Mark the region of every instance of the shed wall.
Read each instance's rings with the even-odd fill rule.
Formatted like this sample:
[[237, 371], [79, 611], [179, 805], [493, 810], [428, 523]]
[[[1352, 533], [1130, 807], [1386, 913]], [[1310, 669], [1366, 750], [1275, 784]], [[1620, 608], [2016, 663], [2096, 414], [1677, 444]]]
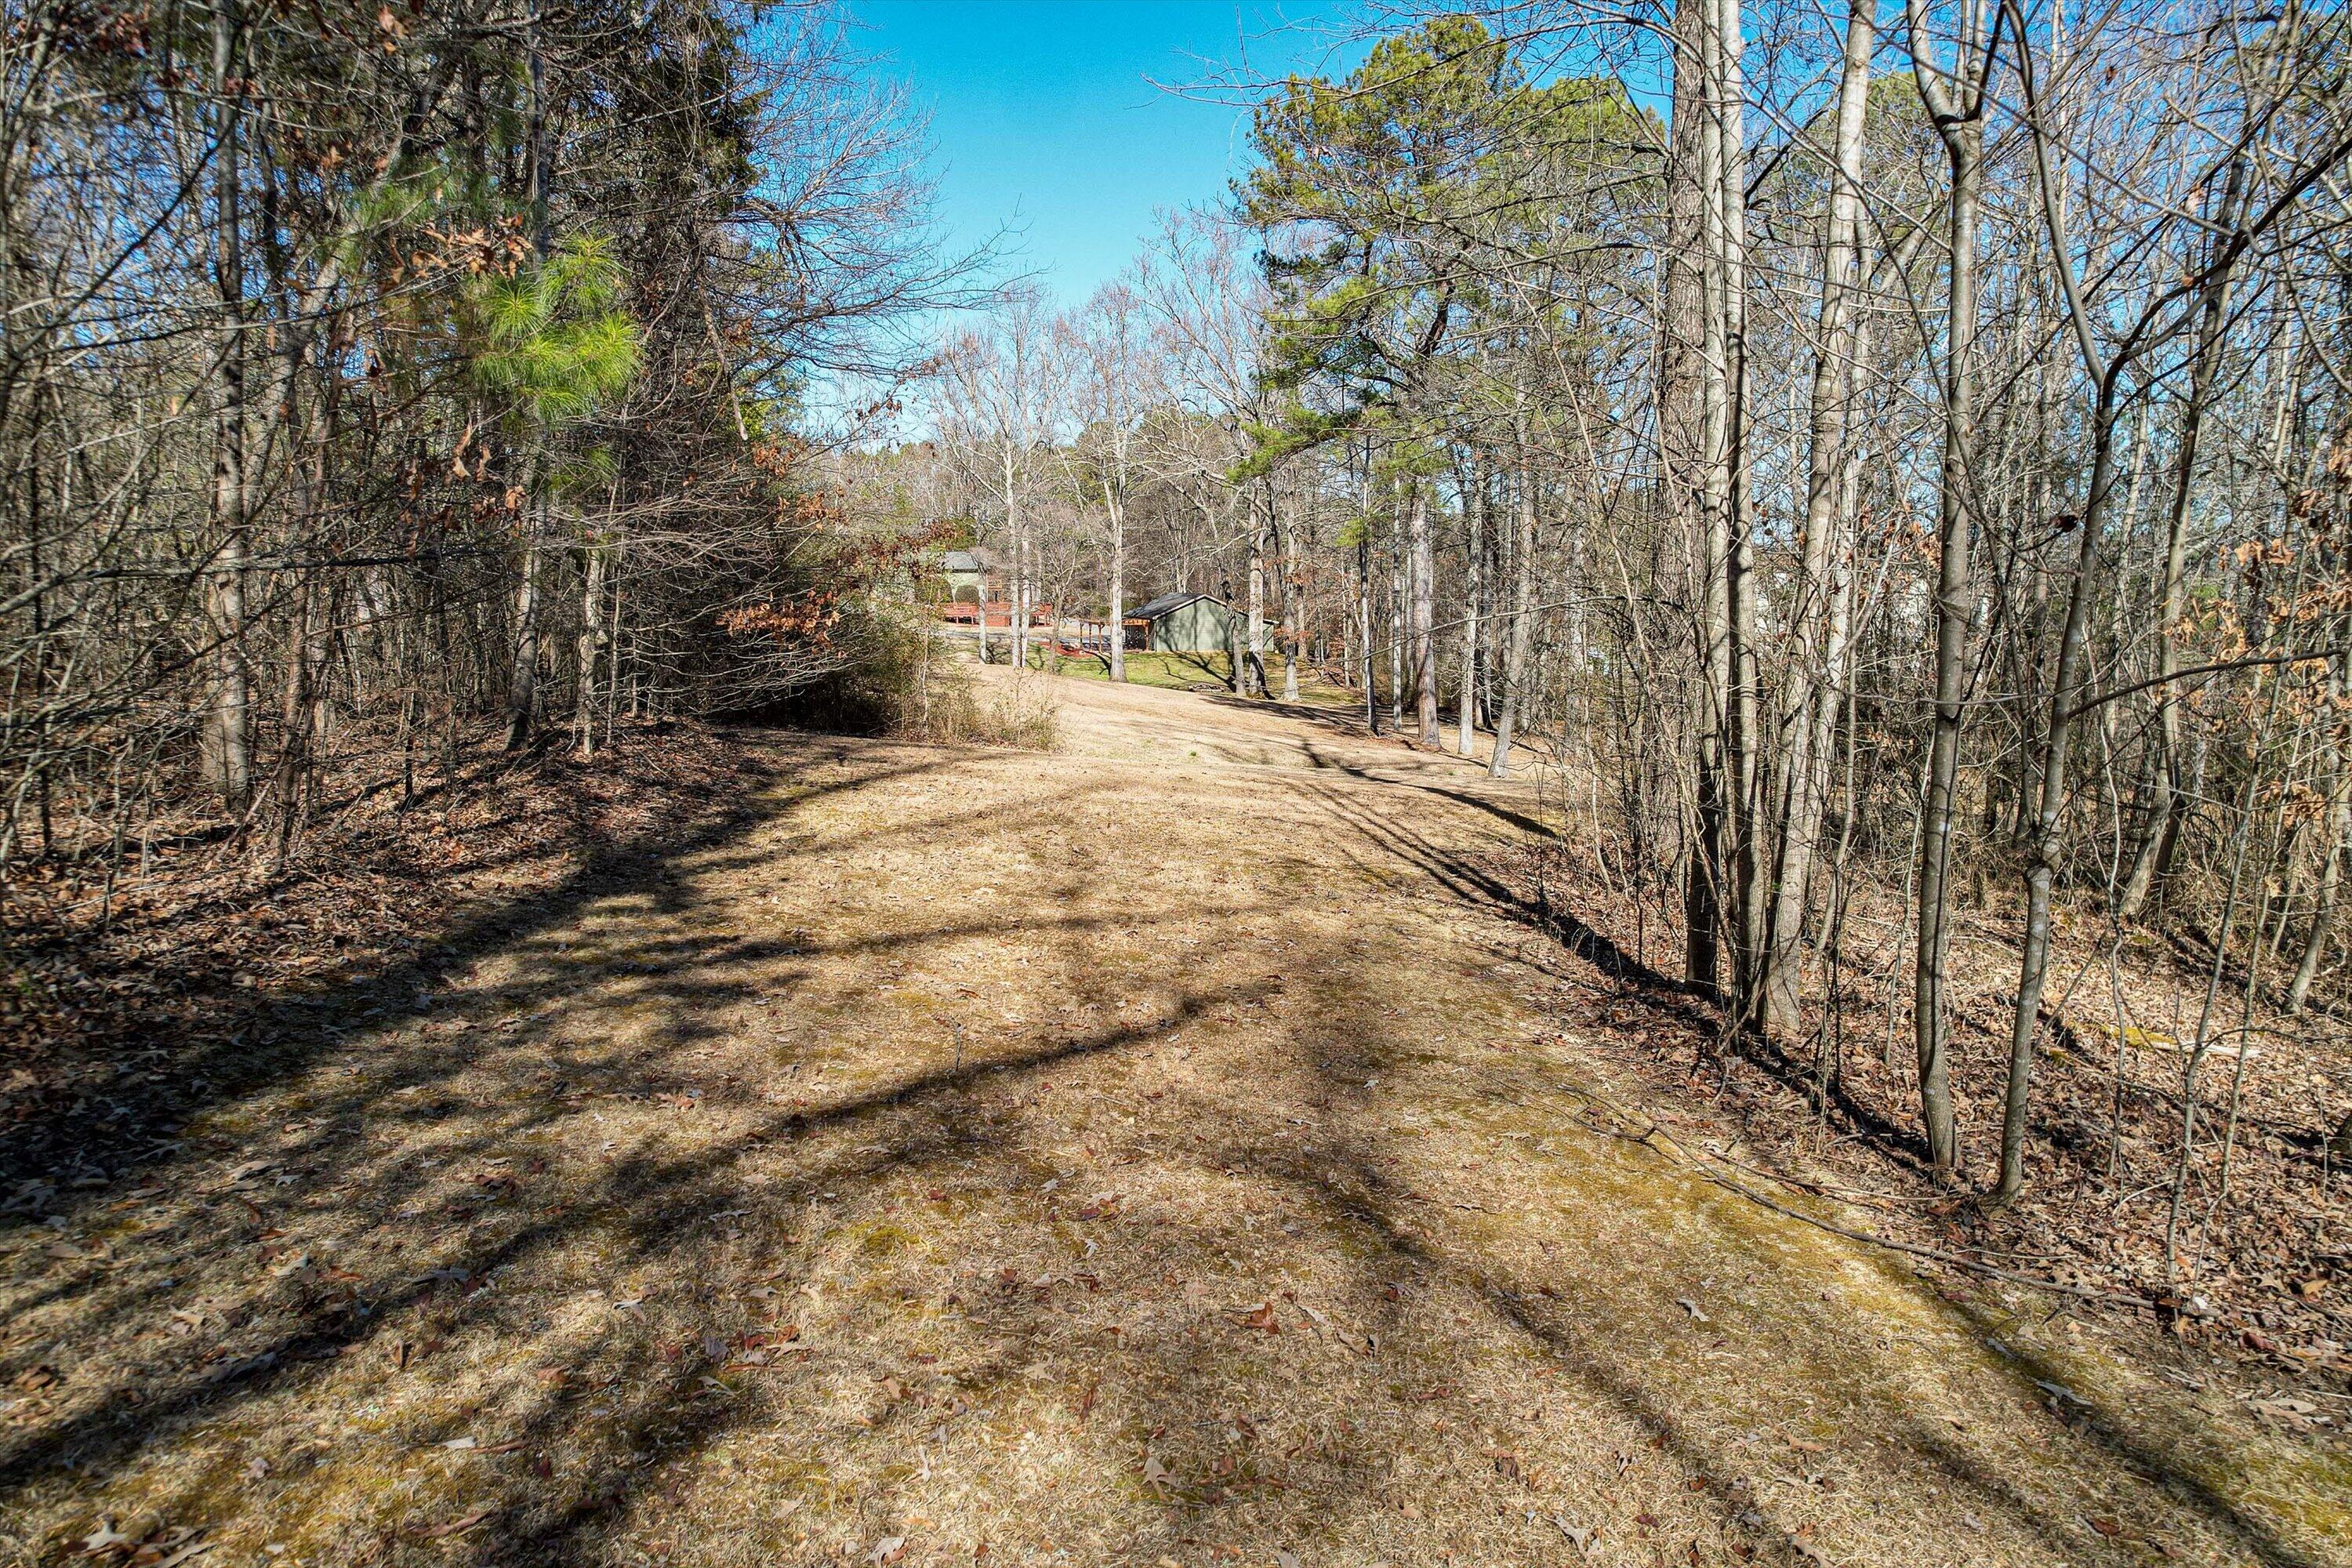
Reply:
[[1149, 645], [1152, 651], [1177, 652], [1218, 652], [1229, 649], [1231, 612], [1209, 599], [1196, 599], [1151, 622]]

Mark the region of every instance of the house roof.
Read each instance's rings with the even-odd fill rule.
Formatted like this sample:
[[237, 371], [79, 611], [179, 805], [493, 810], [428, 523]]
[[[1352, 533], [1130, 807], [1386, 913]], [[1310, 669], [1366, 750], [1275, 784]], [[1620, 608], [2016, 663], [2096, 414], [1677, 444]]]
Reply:
[[1126, 612], [1126, 618], [1149, 621], [1157, 619], [1196, 601], [1206, 600], [1221, 608], [1226, 608], [1222, 602], [1203, 594], [1182, 592], [1175, 592], [1162, 595]]
[[950, 550], [941, 554], [940, 570], [945, 573], [955, 574], [978, 573], [983, 571], [983, 563], [976, 552], [964, 550]]

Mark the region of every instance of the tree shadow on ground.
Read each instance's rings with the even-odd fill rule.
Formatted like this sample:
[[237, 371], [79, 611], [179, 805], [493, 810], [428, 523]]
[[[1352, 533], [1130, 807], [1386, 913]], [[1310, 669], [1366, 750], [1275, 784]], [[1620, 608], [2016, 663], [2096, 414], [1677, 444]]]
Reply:
[[[1476, 863], [1368, 802], [1310, 784], [1335, 817], [1388, 853], [1421, 867], [1466, 900], [1481, 900], [1506, 918], [1540, 925], [1602, 973], [1639, 986], [1644, 1001], [1685, 1024], [1714, 1022], [1689, 1010], [1688, 988], [1632, 963], [1609, 939], [1554, 905], [1519, 899]], [[2277, 1568], [2297, 1568], [2321, 1562], [2214, 1485], [2210, 1469], [2142, 1435], [2126, 1410], [2094, 1407], [2086, 1398], [2078, 1406], [2084, 1419], [2061, 1424], [2093, 1439], [2120, 1473], [2147, 1477], [2204, 1520], [2236, 1552]], [[1948, 1423], [1906, 1415], [1906, 1445], [2006, 1513], [2028, 1520], [2055, 1553], [2084, 1550], [2077, 1519], [2061, 1519], [1994, 1467], [1952, 1444]], [[1895, 1381], [1892, 1369], [1874, 1365], [1825, 1322], [1801, 1344], [1777, 1346], [1773, 1359], [1784, 1367], [1792, 1356], [1818, 1366], [1799, 1383], [1833, 1389], [1886, 1385]], [[1398, 1212], [1396, 1188], [1377, 1170], [1377, 1155], [1357, 1159], [1346, 1187], [1356, 1220], [1383, 1226], [1382, 1245], [1402, 1248], [1412, 1243], [1381, 1216]], [[1939, 1320], [1965, 1345], [1982, 1345], [1990, 1321], [1984, 1312], [1954, 1302], [1877, 1257], [1882, 1276]], [[1498, 1287], [1491, 1259], [1463, 1258], [1458, 1266], [1496, 1311], [1531, 1335], [1552, 1342], [1533, 1294]], [[2011, 1395], [2029, 1406], [2047, 1405], [2065, 1371], [2045, 1356], [2010, 1346], [1998, 1355]], [[1580, 1371], [1612, 1398], [1666, 1433], [1674, 1426], [1670, 1411], [1610, 1364], [1580, 1352]], [[1525, 1106], [1547, 1099], [1548, 1085], [1522, 1080], [1486, 1090], [1491, 1099]], [[1853, 1106], [1872, 1136], [1903, 1149], [1916, 1140]], [[1359, 1057], [1338, 1062], [1333, 1085], [1343, 1085], [1366, 1064]], [[1325, 1007], [1344, 1014], [1347, 998], [1328, 995]], [[1360, 1009], [1353, 1026], [1360, 1031], [1373, 1021]], [[1797, 1065], [1781, 1058], [1783, 1072], [1797, 1076]]]
[[[121, 1173], [174, 1213], [110, 1256], [22, 1281], [11, 1311], [49, 1334], [33, 1348], [67, 1371], [63, 1408], [29, 1412], [0, 1443], [0, 1510], [30, 1514], [160, 1447], [195, 1443], [270, 1408], [335, 1403], [334, 1384], [390, 1340], [393, 1373], [407, 1372], [412, 1352], [482, 1315], [469, 1335], [503, 1363], [624, 1358], [668, 1370], [680, 1357], [646, 1345], [636, 1317], [570, 1342], [503, 1309], [498, 1284], [593, 1236], [643, 1268], [695, 1279], [685, 1258], [744, 1157], [890, 1120], [883, 1158], [829, 1161], [769, 1195], [792, 1204], [829, 1185], [866, 1184], [944, 1155], [994, 1149], [998, 1136], [942, 1111], [937, 1126], [911, 1137], [898, 1121], [998, 1072], [1070, 1063], [1181, 1028], [1204, 1007], [1250, 1000], [1248, 987], [1195, 986], [1159, 1016], [1008, 1055], [957, 1048], [954, 1067], [896, 1078], [876, 1094], [788, 1111], [740, 1092], [692, 1090], [691, 1115], [732, 1117], [729, 1135], [683, 1156], [656, 1150], [614, 1155], [562, 1183], [560, 1204], [531, 1206], [499, 1181], [474, 1192], [462, 1173], [501, 1164], [602, 1100], [640, 1106], [690, 1089], [681, 1056], [712, 1036], [713, 1020], [754, 1002], [792, 1004], [812, 971], [825, 961], [1025, 934], [1059, 941], [1113, 925], [1128, 938], [1152, 926], [1150, 916], [1055, 914], [1016, 901], [994, 918], [802, 944], [678, 929], [695, 914], [694, 880], [753, 866], [775, 874], [881, 834], [898, 844], [961, 837], [974, 818], [968, 809], [746, 853], [745, 832], [779, 815], [775, 803], [737, 802], [690, 831], [614, 852], [556, 889], [486, 912], [444, 940], [431, 959], [383, 984], [397, 989], [502, 958], [519, 972], [470, 998], [465, 1017], [427, 1019], [407, 1034], [290, 1036], [231, 1076], [212, 1066], [200, 1106], [173, 1105], [201, 1126], [184, 1143], [142, 1149]], [[275, 1176], [303, 1192], [330, 1172], [365, 1190], [346, 1214], [307, 1224], [304, 1257], [280, 1262], [269, 1239], [282, 1234]], [[515, 1449], [557, 1447], [583, 1395], [502, 1384], [492, 1391]], [[608, 1004], [591, 997], [570, 939], [603, 911], [635, 931], [599, 963], [626, 992]], [[163, 1467], [140, 1506], [164, 1520], [204, 1508], [215, 1484]], [[791, 795], [783, 815], [835, 791], [909, 782], [937, 763], [873, 765]], [[632, 1491], [604, 1479], [568, 1505], [571, 1525], [536, 1519], [526, 1533], [543, 1545]], [[428, 1216], [434, 1233], [406, 1256], [347, 1269], [378, 1232]], [[106, 1190], [64, 1194], [58, 1233], [104, 1226]], [[602, 1049], [609, 1019], [654, 1008], [628, 1049]], [[328, 1082], [305, 1081], [356, 1047], [365, 1054]], [[155, 1359], [184, 1321], [193, 1355]], [[415, 1443], [457, 1440], [428, 1422]], [[421, 1352], [427, 1364], [449, 1361], [444, 1345]], [[1225, 901], [1193, 917], [1236, 912]]]
[[[764, 808], [732, 790], [707, 797], [693, 817], [604, 847], [551, 888], [478, 910], [426, 937], [413, 953], [342, 984], [300, 991], [286, 985], [243, 994], [227, 983], [238, 955], [224, 954], [217, 973], [197, 971], [189, 977], [190, 989], [221, 998], [205, 1032], [158, 1043], [167, 1053], [163, 1065], [61, 1112], [0, 1127], [0, 1184], [16, 1187], [46, 1178], [89, 1184], [135, 1177], [152, 1164], [173, 1161], [184, 1146], [171, 1130], [282, 1084], [341, 1045], [340, 1032], [328, 1019], [347, 1019], [353, 1027], [412, 1010], [417, 993], [450, 971], [564, 921], [582, 902], [639, 883], [664, 860], [727, 844], [764, 817]], [[490, 854], [442, 869], [444, 879], [504, 869], [511, 862]], [[943, 758], [904, 761], [898, 770], [911, 777], [948, 765]], [[66, 1187], [53, 1207], [72, 1218], [86, 1187]], [[846, 779], [812, 787], [807, 799], [864, 782]]]
[[[1526, 1224], [1444, 1218], [1397, 1170], [1410, 1152], [1362, 1075], [1444, 1068], [1445, 1113], [1520, 1114], [1550, 1093], [1532, 1061], [1433, 1047], [1390, 1004], [1412, 970], [1343, 918], [1312, 925], [1289, 908], [1289, 868], [1143, 910], [1051, 856], [1089, 804], [1089, 786], [1034, 784], [1012, 808], [954, 784], [946, 807], [908, 807], [937, 763], [879, 746], [772, 800], [715, 804], [712, 823], [608, 862], [604, 875], [478, 919], [435, 968], [452, 994], [428, 1018], [328, 1040], [209, 1099], [183, 1149], [151, 1152], [134, 1173], [160, 1221], [106, 1263], [68, 1263], [16, 1304], [35, 1342], [11, 1341], [9, 1373], [37, 1354], [68, 1396], [0, 1441], [0, 1523], [30, 1559], [104, 1518], [215, 1524], [225, 1562], [278, 1542], [291, 1562], [507, 1564], [858, 1559], [898, 1536], [937, 1561], [992, 1537], [1008, 1557], [1095, 1562], [1314, 1542], [1370, 1562], [1557, 1555], [1561, 1528], [1518, 1513], [1552, 1494], [1488, 1458], [1407, 1476], [1396, 1458], [1430, 1441], [1432, 1409], [1534, 1449], [1549, 1425], [1500, 1407], [1527, 1357], [1567, 1371], [1593, 1422], [1667, 1460], [1641, 1494], [1660, 1519], [1793, 1563], [1786, 1515], [1746, 1486], [1742, 1463], [1680, 1401], [1753, 1399], [1803, 1383], [1877, 1392], [1905, 1371], [1825, 1310], [1761, 1337], [1755, 1388], [1677, 1383], [1671, 1362], [1703, 1352], [1639, 1255], [1589, 1260], [1566, 1298], [1546, 1297]], [[1277, 789], [1330, 813], [1366, 867], [1427, 873], [1467, 907], [1510, 912], [1471, 858], [1360, 802], [1286, 783]], [[2070, 1555], [2125, 1561], [1953, 1443], [1925, 1402], [1898, 1410], [1899, 1435], [1989, 1514]], [[1008, 1015], [944, 984], [964, 955], [1013, 951], [1085, 1019]], [[978, 823], [1038, 867], [1018, 889], [902, 918], [943, 890], [920, 868], [971, 868]], [[1222, 935], [1197, 964], [1163, 947], [1145, 966], [1149, 994], [1117, 961], [1202, 923]], [[832, 928], [779, 937], [746, 929], [767, 888]], [[90, 1189], [61, 1211], [76, 1235], [116, 1224], [112, 1190]], [[880, 851], [922, 857], [889, 889], [868, 887]], [[1781, 1262], [1757, 1231], [1725, 1233], [1759, 1268]], [[897, 926], [865, 923], [859, 897], [899, 901]], [[1494, 1400], [1420, 1399], [1453, 1380]], [[1948, 1321], [1916, 1280], [1889, 1286]], [[1346, 1325], [1370, 1326], [1369, 1354], [1343, 1342]]]
[[[1811, 1098], [1820, 1088], [1811, 1071], [1769, 1039], [1728, 1030], [1703, 987], [1664, 973], [1641, 962], [1542, 888], [1526, 891], [1481, 858], [1442, 847], [1398, 817], [1332, 792], [1325, 793], [1332, 813], [1384, 851], [1418, 865], [1454, 891], [1544, 934], [1619, 986], [1622, 994], [1704, 1040], [1711, 1050], [1735, 1049], [1784, 1086]], [[1916, 1132], [1888, 1119], [1834, 1081], [1828, 1087], [1831, 1104], [1850, 1130], [1859, 1131], [1915, 1165], [1924, 1162], [1925, 1150]], [[1508, 821], [1511, 816], [1466, 800]]]

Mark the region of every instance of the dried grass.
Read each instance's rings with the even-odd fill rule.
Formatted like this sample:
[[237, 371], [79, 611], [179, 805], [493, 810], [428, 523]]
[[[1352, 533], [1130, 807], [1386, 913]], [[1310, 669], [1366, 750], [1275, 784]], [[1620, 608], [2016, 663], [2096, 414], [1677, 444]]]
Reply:
[[[1602, 996], [1580, 1010], [1607, 1026], [1578, 1037], [1641, 1079], [1645, 1101], [1671, 1105], [1759, 1167], [1804, 1188], [1874, 1194], [1890, 1233], [2086, 1290], [2139, 1298], [2165, 1310], [2168, 1332], [2268, 1367], [2308, 1391], [2352, 1389], [2352, 1179], [2328, 1158], [2327, 1136], [2352, 1101], [2352, 1054], [2340, 1024], [2242, 1007], [2242, 986], [2226, 986], [2198, 1083], [2199, 1145], [2185, 1194], [2179, 1257], [2168, 1278], [2162, 1249], [2181, 1144], [2186, 1052], [2210, 955], [2134, 933], [2119, 945], [2094, 921], [2058, 913], [2052, 1002], [2036, 1072], [2024, 1194], [1994, 1214], [1967, 1201], [1926, 1171], [1916, 1139], [1906, 947], [1869, 935], [1899, 931], [1903, 914], [1885, 889], [1866, 889], [1852, 920], [1838, 1016], [1812, 1011], [1810, 1040], [1722, 1049], [1720, 1018], [1648, 970], [1634, 952], [1633, 920], [1587, 857], [1555, 840], [1498, 858], [1494, 871], [1530, 900], [1539, 885], [1554, 908], [1576, 910], [1586, 952], [1618, 953]], [[2006, 1072], [2016, 956], [1999, 911], [1962, 910], [1953, 961], [1953, 1082], [1961, 1117], [1963, 1178], [1988, 1184]], [[1814, 1076], [1825, 1036], [1841, 1071], [1827, 1105], [1819, 1100]], [[1677, 932], [1652, 923], [1647, 957], [1675, 950]], [[2240, 1074], [2236, 1042], [2260, 1042]]]
[[96, 1529], [228, 1563], [2137, 1563], [2161, 1548], [2189, 1561], [2346, 1561], [2342, 1462], [2321, 1436], [2264, 1430], [2212, 1384], [2191, 1393], [2106, 1335], [1739, 1205], [1652, 1151], [1587, 1127], [1577, 1088], [1633, 1092], [1558, 1028], [1590, 977], [1519, 921], [1483, 866], [1515, 840], [1527, 801], [1445, 760], [1361, 742], [1345, 724], [1067, 682], [1059, 754], [775, 735], [740, 742], [755, 764], [595, 870], [521, 889], [436, 938], [431, 1006], [415, 1010], [412, 981], [335, 986], [287, 1019], [268, 1067], [228, 1089], [176, 1082], [181, 1130], [13, 1215], [0, 1239], [0, 1378], [16, 1379], [0, 1452], [0, 1562], [61, 1561]]

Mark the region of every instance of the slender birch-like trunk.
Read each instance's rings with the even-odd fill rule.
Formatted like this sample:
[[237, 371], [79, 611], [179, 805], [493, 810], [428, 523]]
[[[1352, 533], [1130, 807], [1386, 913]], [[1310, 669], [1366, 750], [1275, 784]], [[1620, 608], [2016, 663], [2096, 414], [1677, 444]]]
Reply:
[[[1676, 0], [1672, 25], [1675, 69], [1667, 182], [1665, 244], [1660, 261], [1659, 424], [1664, 485], [1672, 531], [1687, 549], [1699, 614], [1694, 630], [1699, 674], [1689, 689], [1691, 753], [1696, 785], [1689, 846], [1684, 862], [1685, 982], [1698, 991], [1712, 994], [1718, 980], [1720, 805], [1718, 777], [1723, 691], [1716, 678], [1717, 596], [1720, 579], [1706, 491], [1708, 475], [1706, 416], [1711, 289], [1705, 258], [1709, 229], [1712, 112], [1708, 46], [1713, 0]], [[1517, 701], [1507, 677], [1505, 702]]]
[[[2352, 841], [2352, 769], [2346, 765], [2338, 712], [2327, 712], [2322, 718], [2324, 745], [2330, 771], [2328, 807], [2312, 920], [2299, 963], [2290, 984], [2287, 999], [2290, 1012], [2299, 1017], [2307, 1005], [2309, 994], [2322, 963], [2334, 923], [2343, 859]], [[2344, 697], [2344, 659], [2331, 658], [2326, 687], [2332, 709], [2341, 704]]]
[[1116, 487], [1106, 479], [1103, 490], [1111, 531], [1108, 592], [1108, 678], [1119, 683], [1127, 680], [1124, 643], [1124, 581], [1126, 559], [1126, 536], [1124, 498], [1124, 480]]
[[1529, 644], [1536, 545], [1536, 503], [1534, 473], [1526, 464], [1522, 440], [1522, 464], [1511, 552], [1511, 609], [1506, 639], [1493, 750], [1489, 766], [1490, 776], [1500, 779], [1510, 776], [1510, 755]]
[[1457, 724], [1457, 752], [1471, 757], [1475, 749], [1477, 659], [1479, 642], [1479, 605], [1483, 582], [1486, 475], [1482, 467], [1475, 468], [1475, 496], [1465, 489], [1463, 501], [1468, 531], [1466, 577], [1464, 590]]
[[1265, 545], [1272, 506], [1270, 480], [1262, 479], [1250, 508], [1251, 524], [1248, 537], [1245, 636], [1243, 664], [1235, 669], [1241, 695], [1262, 698], [1268, 694], [1262, 653], [1265, 641]]
[[1824, 229], [1822, 289], [1817, 323], [1818, 341], [1811, 395], [1807, 501], [1795, 622], [1800, 637], [1799, 689], [1790, 728], [1792, 742], [1763, 990], [1767, 1030], [1787, 1038], [1800, 1033], [1802, 942], [1812, 862], [1830, 787], [1833, 723], [1816, 721], [1834, 714], [1842, 681], [1843, 633], [1834, 624], [1848, 590], [1853, 522], [1846, 478], [1855, 340], [1853, 295], [1857, 280], [1865, 114], [1875, 38], [1874, 0], [1857, 0], [1850, 6], [1832, 154], [1833, 175]]
[[538, 493], [537, 461], [526, 463], [522, 500], [526, 533], [515, 598], [515, 620], [508, 689], [508, 729], [504, 747], [511, 753], [527, 744], [535, 721], [539, 682], [540, 580], [546, 535], [545, 512]]
[[1995, 1197], [2004, 1201], [2018, 1193], [2023, 1183], [2022, 1149], [2029, 1110], [2032, 1061], [2048, 964], [2052, 886], [2063, 847], [2059, 827], [2065, 802], [2071, 746], [2088, 676], [2089, 615], [2101, 544], [2116, 487], [2114, 460], [2122, 361], [2105, 361], [2077, 283], [2058, 184], [2048, 153], [2049, 136], [2034, 100], [2031, 57], [2022, 67], [2036, 176], [2052, 257], [2092, 394], [2087, 414], [2093, 447], [2091, 475], [2078, 527], [2079, 536], [2040, 757], [2028, 857], [2023, 874], [2026, 904]]
[[1280, 639], [1285, 652], [1285, 674], [1281, 700], [1295, 704], [1299, 699], [1298, 670], [1305, 618], [1302, 602], [1303, 586], [1298, 560], [1297, 521], [1284, 521], [1278, 495], [1272, 498], [1278, 560], [1280, 563]]
[[[2172, 683], [2179, 668], [2179, 649], [2173, 632], [2184, 614], [2189, 513], [2206, 413], [2223, 344], [2231, 274], [2226, 268], [2209, 280], [2200, 308], [2199, 337], [2175, 451], [2173, 487], [2168, 510], [2164, 564], [2158, 588], [2157, 697], [2159, 742], [2152, 772], [2161, 774], [2162, 789], [2150, 791], [2156, 803], [2145, 826], [2118, 906], [2118, 918], [2136, 921], [2142, 911], [2175, 837], [2176, 823], [2186, 812], [2192, 784], [2184, 758], [2178, 696]], [[2242, 188], [2242, 162], [2232, 162], [2220, 222], [2223, 232], [2234, 223]]]
[[[518, 751], [527, 743], [536, 719], [541, 637], [540, 578], [549, 534], [547, 499], [541, 493], [545, 474], [542, 463], [537, 454], [525, 464], [522, 501], [525, 528], [525, 544], [516, 594], [512, 651], [509, 677], [507, 751]], [[536, 260], [545, 267], [551, 253], [551, 195], [552, 146], [548, 125], [544, 58], [534, 20], [526, 25], [525, 46], [528, 52], [528, 96], [526, 138], [526, 204], [530, 211]]]
[[1368, 731], [1376, 738], [1381, 732], [1377, 693], [1370, 570], [1370, 542], [1368, 529], [1359, 535], [1356, 559], [1358, 595], [1358, 642]]
[[605, 545], [593, 539], [584, 549], [582, 624], [576, 645], [577, 681], [573, 721], [574, 752], [583, 761], [593, 757], [594, 745], [596, 678], [604, 658], [608, 638], [604, 618], [607, 564]]
[[1408, 574], [1409, 554], [1402, 538], [1391, 539], [1387, 636], [1390, 679], [1389, 703], [1391, 734], [1402, 734], [1404, 723], [1406, 617], [1405, 605], [1409, 596]]
[[1026, 668], [1028, 649], [1026, 605], [1028, 587], [1025, 521], [1021, 510], [1016, 459], [1011, 438], [1000, 447], [999, 458], [1006, 513], [1006, 527], [1012, 559], [1012, 576], [1008, 634], [1012, 666], [1016, 669]]
[[1970, 557], [1975, 506], [1971, 491], [1977, 388], [1975, 343], [1979, 331], [1975, 248], [1981, 186], [1985, 78], [1997, 39], [1979, 0], [1964, 0], [1962, 33], [1954, 74], [1935, 64], [1927, 0], [1907, 0], [1915, 79], [1947, 153], [1950, 185], [1948, 208], [1948, 300], [1942, 381], [1946, 411], [1939, 479], [1938, 536], [1940, 557], [1936, 595], [1935, 709], [1923, 800], [1914, 966], [1914, 1033], [1924, 1125], [1931, 1164], [1948, 1172], [1957, 1162], [1956, 1126], [1949, 1089], [1948, 1029], [1944, 994], [1948, 936], [1946, 922], [1960, 730], [1964, 718], [1966, 639], [1972, 613]]
[[1424, 744], [1442, 747], [1433, 623], [1433, 555], [1428, 484], [1417, 479], [1411, 482], [1408, 508], [1408, 541], [1410, 545], [1408, 627], [1419, 737]]
[[1762, 841], [1765, 771], [1758, 653], [1758, 591], [1753, 552], [1755, 532], [1748, 457], [1748, 357], [1747, 352], [1747, 163], [1744, 135], [1744, 36], [1739, 0], [1719, 0], [1713, 36], [1717, 52], [1717, 148], [1713, 191], [1717, 211], [1716, 283], [1720, 291], [1720, 444], [1715, 447], [1721, 471], [1716, 482], [1722, 509], [1729, 686], [1724, 786], [1728, 801], [1729, 855], [1737, 952], [1733, 1017], [1744, 1027], [1754, 1026], [1769, 910]]
[[218, 99], [215, 159], [215, 268], [217, 294], [220, 399], [217, 419], [212, 505], [219, 539], [205, 579], [208, 616], [215, 646], [205, 729], [204, 761], [207, 774], [230, 816], [242, 817], [253, 801], [249, 657], [247, 642], [246, 576], [250, 551], [252, 500], [246, 374], [246, 281], [242, 231], [241, 100], [235, 76], [241, 24], [235, 0], [218, 0], [212, 22], [213, 67]]

